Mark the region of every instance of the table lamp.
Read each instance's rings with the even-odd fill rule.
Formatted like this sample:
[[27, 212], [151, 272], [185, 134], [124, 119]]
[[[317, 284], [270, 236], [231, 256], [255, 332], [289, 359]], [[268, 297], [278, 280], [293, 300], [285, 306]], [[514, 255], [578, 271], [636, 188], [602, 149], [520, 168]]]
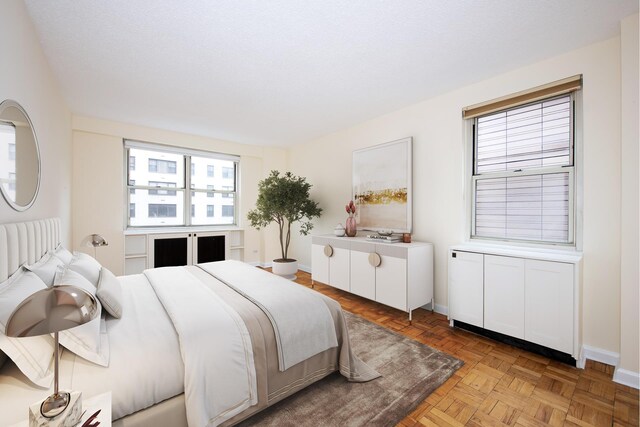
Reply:
[[29, 337], [49, 334], [53, 333], [55, 342], [54, 353], [54, 393], [44, 400], [40, 406], [40, 414], [44, 417], [50, 419], [63, 413], [71, 400], [70, 392], [59, 392], [59, 332], [84, 324], [96, 318], [99, 314], [99, 307], [94, 296], [80, 288], [68, 285], [59, 285], [51, 288], [39, 290], [28, 297], [18, 305], [9, 318], [6, 327], [6, 335], [10, 337]]
[[96, 251], [97, 247], [106, 246], [108, 246], [108, 242], [101, 235], [97, 234], [91, 234], [85, 238], [86, 246], [95, 248], [94, 249], [94, 258], [96, 258]]

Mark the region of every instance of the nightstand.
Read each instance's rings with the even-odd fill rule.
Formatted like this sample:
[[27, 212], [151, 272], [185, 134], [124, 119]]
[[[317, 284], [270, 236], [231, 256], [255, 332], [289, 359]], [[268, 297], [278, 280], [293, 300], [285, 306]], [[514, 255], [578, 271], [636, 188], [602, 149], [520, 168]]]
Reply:
[[[111, 414], [111, 392], [105, 392], [105, 393], [87, 399], [85, 400], [83, 396], [83, 403], [82, 405], [84, 414], [81, 419], [79, 426], [80, 426], [92, 415], [97, 411], [101, 410], [100, 414], [94, 419], [100, 422], [99, 427], [111, 427], [112, 423]], [[10, 427], [28, 427], [28, 418], [23, 421], [16, 424]], [[28, 412], [28, 407], [24, 410]]]

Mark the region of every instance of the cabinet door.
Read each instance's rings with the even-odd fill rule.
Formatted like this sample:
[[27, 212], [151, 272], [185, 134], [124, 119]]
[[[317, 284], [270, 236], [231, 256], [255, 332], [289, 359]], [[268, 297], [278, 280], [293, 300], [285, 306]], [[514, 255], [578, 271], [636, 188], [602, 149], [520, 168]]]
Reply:
[[480, 327], [484, 327], [483, 316], [484, 301], [483, 292], [483, 254], [453, 251], [450, 255], [449, 260], [449, 318]]
[[525, 312], [525, 339], [532, 342], [568, 353], [573, 355], [574, 300], [573, 291], [574, 281], [572, 264], [533, 260], [526, 260], [525, 279], [525, 291], [526, 295]]
[[165, 234], [149, 235], [148, 240], [149, 268], [155, 268], [169, 266], [183, 266], [192, 264], [192, 238], [190, 233], [176, 233], [174, 234]]
[[229, 246], [228, 233], [224, 232], [201, 232], [192, 234], [192, 264], [196, 264], [226, 260], [229, 254]]
[[489, 255], [484, 256], [484, 328], [522, 339], [524, 338], [524, 259]]
[[326, 284], [330, 283], [329, 282], [329, 259], [324, 253], [324, 245], [316, 244], [312, 244], [312, 280]]
[[370, 252], [359, 251], [351, 250], [351, 272], [350, 276], [351, 288], [351, 292], [357, 295], [373, 300], [376, 298], [375, 286], [376, 282], [376, 268], [370, 264], [369, 259]]
[[329, 280], [328, 284], [335, 287], [346, 291], [350, 291], [350, 253], [349, 249], [333, 247], [333, 254], [329, 259]]
[[376, 285], [375, 300], [383, 304], [405, 311], [407, 311], [407, 263], [406, 259], [383, 255], [381, 255], [381, 264], [376, 269]]

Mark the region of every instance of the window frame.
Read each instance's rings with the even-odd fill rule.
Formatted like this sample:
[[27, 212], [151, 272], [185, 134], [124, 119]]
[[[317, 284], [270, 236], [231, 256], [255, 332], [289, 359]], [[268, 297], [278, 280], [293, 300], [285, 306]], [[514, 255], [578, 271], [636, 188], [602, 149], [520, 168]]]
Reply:
[[[468, 142], [465, 146], [468, 153], [465, 160], [466, 192], [468, 197], [466, 226], [468, 239], [477, 243], [484, 242], [505, 243], [522, 246], [572, 248], [579, 249], [581, 245], [582, 215], [582, 200], [580, 196], [582, 189], [582, 178], [581, 174], [582, 158], [581, 129], [582, 105], [581, 90], [573, 92], [551, 96], [484, 114], [480, 116], [462, 120], [466, 123], [466, 133]], [[507, 171], [476, 173], [477, 143], [477, 120], [481, 117], [522, 107], [528, 105], [537, 104], [565, 96], [570, 96], [570, 137], [572, 141], [569, 156], [572, 164], [561, 166], [552, 166], [520, 169]], [[476, 236], [476, 195], [477, 181], [487, 179], [518, 177], [535, 175], [540, 176], [559, 173], [568, 173], [569, 186], [568, 205], [568, 241], [564, 242], [496, 237]]]
[[[183, 148], [183, 147], [164, 145], [127, 139], [123, 139], [124, 153], [124, 178], [125, 182], [124, 191], [125, 205], [129, 207], [131, 191], [139, 190], [164, 190], [165, 187], [142, 185], [129, 185], [129, 161], [131, 148], [175, 154], [182, 156], [184, 178], [183, 179], [184, 187], [170, 187], [166, 187], [176, 192], [176, 197], [183, 197], [183, 224], [163, 224], [131, 225], [129, 209], [125, 209], [125, 229], [167, 228], [203, 228], [238, 227], [239, 195], [240, 156], [228, 154]], [[195, 189], [191, 187], [192, 167], [192, 157], [209, 158], [215, 160], [233, 161], [234, 180], [233, 190], [209, 190]], [[191, 206], [197, 192], [212, 193], [213, 197], [217, 194], [225, 195], [232, 194], [234, 211], [232, 223], [200, 224], [192, 224]], [[166, 172], [168, 174], [177, 176], [178, 162], [176, 164], [176, 173]], [[152, 174], [161, 172], [147, 172]], [[175, 217], [179, 217], [178, 210]]]

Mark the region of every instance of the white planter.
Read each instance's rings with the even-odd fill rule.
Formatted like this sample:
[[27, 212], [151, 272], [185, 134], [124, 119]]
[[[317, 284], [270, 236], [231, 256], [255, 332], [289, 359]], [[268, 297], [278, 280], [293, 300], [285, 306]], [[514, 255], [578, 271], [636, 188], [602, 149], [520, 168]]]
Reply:
[[288, 260], [284, 262], [276, 260], [273, 260], [272, 265], [272, 272], [277, 275], [284, 277], [293, 281], [296, 277], [295, 275], [298, 269], [298, 265], [297, 260]]

